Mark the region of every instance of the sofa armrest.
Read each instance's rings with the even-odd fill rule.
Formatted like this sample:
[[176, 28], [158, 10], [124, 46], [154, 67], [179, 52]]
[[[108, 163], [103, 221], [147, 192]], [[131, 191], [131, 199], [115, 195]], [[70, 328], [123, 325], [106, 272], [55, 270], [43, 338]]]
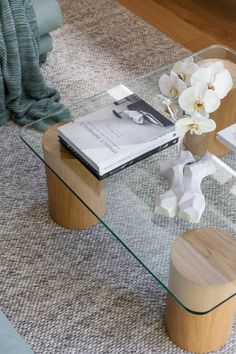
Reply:
[[51, 36], [48, 34], [44, 34], [46, 35], [41, 36], [39, 40], [39, 55], [41, 55], [47, 53], [53, 49], [53, 45]]
[[58, 28], [62, 25], [62, 16], [60, 7], [57, 1], [58, 0], [32, 0], [32, 2], [36, 16], [38, 24], [39, 34], [41, 36], [46, 34]]

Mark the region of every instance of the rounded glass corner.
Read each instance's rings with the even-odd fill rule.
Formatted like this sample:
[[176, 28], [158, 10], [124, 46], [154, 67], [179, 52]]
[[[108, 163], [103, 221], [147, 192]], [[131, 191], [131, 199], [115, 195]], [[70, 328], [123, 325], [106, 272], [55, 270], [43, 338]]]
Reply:
[[212, 59], [227, 60], [236, 63], [236, 51], [233, 49], [227, 46], [220, 44], [214, 44], [199, 51], [194, 53], [193, 54], [192, 56], [198, 61], [199, 60]]

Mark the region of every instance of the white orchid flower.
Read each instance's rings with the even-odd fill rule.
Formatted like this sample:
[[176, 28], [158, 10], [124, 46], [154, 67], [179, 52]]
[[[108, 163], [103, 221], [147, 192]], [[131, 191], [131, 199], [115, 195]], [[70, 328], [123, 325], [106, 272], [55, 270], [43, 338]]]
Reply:
[[209, 118], [209, 114], [217, 109], [220, 105], [220, 100], [218, 96], [214, 91], [209, 89], [206, 83], [198, 81], [195, 85], [184, 90], [179, 97], [179, 104], [185, 113], [193, 117], [199, 118], [203, 117], [204, 118]]
[[176, 73], [178, 77], [182, 80], [188, 85], [190, 84], [190, 80], [191, 76], [195, 71], [199, 69], [199, 66], [195, 63], [194, 62], [193, 57], [189, 57], [184, 60], [176, 63], [175, 63], [172, 69], [172, 71]]
[[159, 86], [162, 93], [170, 98], [174, 99], [178, 97], [186, 88], [187, 86], [185, 82], [178, 77], [176, 73], [172, 72], [170, 72], [170, 76], [169, 76], [165, 74], [162, 75], [159, 80]]
[[158, 107], [160, 110], [161, 111], [165, 113], [170, 114], [170, 116], [174, 119], [172, 120], [176, 120], [176, 118], [178, 111], [178, 107], [175, 101], [172, 100], [162, 95], [158, 95], [157, 97], [158, 103]]
[[228, 70], [225, 69], [224, 66], [223, 62], [217, 61], [219, 62], [212, 63], [208, 66], [206, 67], [202, 67], [193, 73], [191, 77], [191, 85], [195, 85], [198, 81], [202, 81], [206, 83], [207, 84], [209, 89], [214, 91], [218, 95], [220, 99], [224, 98], [232, 88], [233, 84], [232, 78]]
[[175, 130], [179, 137], [180, 142], [188, 131], [190, 134], [194, 134], [199, 135], [213, 131], [216, 127], [216, 124], [214, 120], [210, 119], [200, 118], [189, 117], [185, 117], [178, 120], [175, 125]]

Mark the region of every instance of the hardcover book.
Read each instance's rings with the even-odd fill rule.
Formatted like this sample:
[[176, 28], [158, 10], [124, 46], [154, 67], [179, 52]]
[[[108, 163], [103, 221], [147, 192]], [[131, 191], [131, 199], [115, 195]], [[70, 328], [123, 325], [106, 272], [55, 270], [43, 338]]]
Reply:
[[58, 128], [58, 135], [61, 142], [99, 179], [104, 178], [154, 153], [164, 149], [171, 145], [175, 144], [178, 140], [173, 122], [156, 110], [135, 94], [134, 94], [123, 86], [119, 86], [114, 92], [114, 89], [109, 92], [113, 97], [118, 99], [99, 110], [74, 120]]

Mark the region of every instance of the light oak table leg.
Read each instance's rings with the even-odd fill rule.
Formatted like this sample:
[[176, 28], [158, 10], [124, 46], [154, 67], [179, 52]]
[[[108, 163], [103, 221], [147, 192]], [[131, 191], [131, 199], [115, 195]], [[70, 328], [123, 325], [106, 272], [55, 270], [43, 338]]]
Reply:
[[235, 299], [234, 297], [210, 312], [202, 315], [193, 314], [185, 309], [173, 299], [175, 298], [168, 294], [166, 316], [166, 326], [169, 337], [176, 345], [185, 350], [197, 353], [206, 353], [214, 351], [224, 346], [231, 334], [235, 311]]
[[[166, 328], [171, 340], [177, 345], [182, 348], [189, 351], [199, 353], [206, 353], [221, 348], [226, 342], [230, 335], [236, 308], [236, 297], [232, 295], [236, 294], [236, 239], [217, 229], [200, 228], [188, 231], [179, 236], [172, 245], [171, 254], [169, 280], [169, 289], [186, 308], [186, 309], [177, 302], [169, 295], [167, 300], [166, 321]], [[198, 313], [194, 314], [190, 311]]]
[[83, 229], [91, 227], [95, 225], [99, 222], [98, 220], [89, 210], [65, 185], [48, 167], [45, 168], [46, 173], [48, 193], [49, 208], [50, 214], [53, 220], [59, 225], [65, 228], [72, 229]]
[[[50, 213], [54, 221], [61, 226], [70, 229], [81, 229], [88, 228], [97, 224], [100, 218], [104, 216], [106, 208], [105, 189], [104, 182], [96, 179], [70, 152], [58, 141], [57, 128], [60, 125], [65, 124], [65, 122], [56, 124], [49, 128], [43, 136], [43, 145], [44, 159], [46, 163], [50, 168], [46, 166], [46, 172]], [[87, 208], [83, 202], [91, 208], [95, 215]], [[81, 200], [76, 196], [77, 194]], [[61, 177], [59, 179], [57, 175]]]

